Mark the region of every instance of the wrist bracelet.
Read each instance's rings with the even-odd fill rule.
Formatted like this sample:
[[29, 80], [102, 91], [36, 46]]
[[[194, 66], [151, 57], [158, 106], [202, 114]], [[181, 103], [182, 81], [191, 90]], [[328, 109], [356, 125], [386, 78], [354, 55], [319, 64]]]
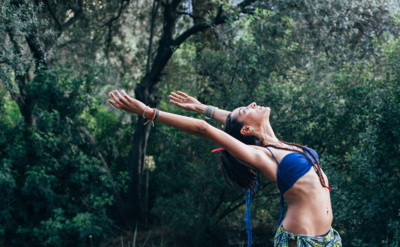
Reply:
[[212, 110], [212, 111], [210, 115], [211, 120], [213, 117], [214, 112], [216, 108], [215, 106]]
[[155, 121], [159, 114], [159, 110], [157, 108], [156, 111], [155, 115], [153, 119], [153, 121]]
[[205, 109], [205, 110], [204, 114], [206, 119], [212, 119], [213, 117], [213, 115], [215, 111], [215, 109], [216, 109], [218, 108], [210, 105]]
[[214, 107], [210, 105], [209, 104], [205, 110], [204, 114], [206, 119], [211, 119], [210, 113], [211, 111]]
[[147, 121], [142, 125], [146, 125], [148, 122], [152, 121], [155, 115], [156, 110], [157, 109], [153, 108], [153, 111], [152, 116], [147, 120], [149, 121]]
[[158, 109], [154, 108], [153, 107], [153, 111], [152, 116], [143, 124], [145, 125], [150, 122], [152, 122], [152, 126], [154, 126], [154, 120], [158, 117], [159, 111]]

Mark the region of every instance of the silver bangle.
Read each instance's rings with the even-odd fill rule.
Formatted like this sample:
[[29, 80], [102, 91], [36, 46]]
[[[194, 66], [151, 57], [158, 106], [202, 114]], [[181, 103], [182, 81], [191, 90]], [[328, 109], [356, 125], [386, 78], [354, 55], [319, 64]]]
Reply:
[[205, 110], [204, 115], [206, 119], [211, 119], [211, 114], [210, 116], [211, 111], [213, 108], [213, 106], [209, 105]]
[[211, 112], [210, 117], [212, 120], [214, 112], [217, 107], [214, 107]]

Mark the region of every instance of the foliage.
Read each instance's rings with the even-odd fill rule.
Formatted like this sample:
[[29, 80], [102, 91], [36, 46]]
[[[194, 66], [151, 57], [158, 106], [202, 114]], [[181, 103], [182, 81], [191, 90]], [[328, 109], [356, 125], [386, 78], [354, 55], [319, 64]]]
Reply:
[[[223, 1], [227, 23], [211, 29], [207, 35], [193, 37], [179, 47], [173, 47], [174, 53], [157, 85], [160, 109], [200, 118], [193, 113], [184, 112], [169, 104], [167, 96], [170, 91], [182, 90], [206, 103], [230, 110], [253, 102], [272, 107], [271, 123], [279, 139], [310, 146], [319, 153], [324, 171], [330, 179], [334, 218], [333, 227], [340, 232], [345, 246], [400, 246], [399, 170], [400, 72], [400, 46], [398, 38], [398, 5], [389, 1], [253, 1], [236, 16], [237, 3], [227, 4]], [[156, 54], [155, 48], [148, 54], [148, 43], [153, 1], [79, 1], [75, 3], [46, 1], [3, 1], [0, 15], [5, 21], [0, 24], [0, 190], [0, 237], [4, 246], [98, 246], [106, 243], [125, 226], [112, 217], [116, 191], [125, 199], [129, 177], [127, 168], [132, 148], [132, 134], [139, 118], [110, 109], [105, 100], [109, 89], [121, 84], [129, 92], [145, 75], [146, 56]], [[157, 123], [150, 134], [147, 156], [154, 158], [155, 168], [148, 170], [149, 184], [143, 179], [141, 192], [147, 221], [139, 223], [133, 242], [143, 247], [145, 243], [180, 246], [235, 246], [246, 240], [243, 191], [227, 187], [218, 169], [218, 155], [209, 153], [215, 145]], [[279, 215], [278, 192], [272, 183], [262, 180], [263, 188], [258, 191], [252, 207], [253, 239], [255, 244], [270, 246]], [[181, 8], [187, 14], [177, 17], [176, 34], [202, 19], [198, 17], [190, 19], [196, 13], [189, 1], [183, 1]], [[30, 95], [28, 108], [34, 116], [35, 124], [27, 124], [21, 102], [15, 95]], [[47, 63], [37, 59], [33, 49], [27, 41], [35, 36], [46, 53]], [[160, 41], [164, 20], [158, 15], [155, 20], [154, 44]], [[215, 16], [213, 6], [221, 1], [212, 1], [205, 17]], [[88, 139], [84, 130], [93, 135], [95, 142]], [[222, 127], [211, 119], [210, 124]], [[118, 236], [118, 244], [125, 242]]]
[[[388, 38], [396, 27], [395, 23], [391, 23], [386, 6], [381, 6], [376, 9], [367, 2], [351, 3], [341, 2], [332, 10], [330, 4], [303, 2], [290, 3], [277, 1], [275, 10], [256, 9], [256, 15], [231, 22], [223, 29], [215, 30], [220, 39], [221, 50], [204, 49], [195, 64], [209, 80], [201, 94], [205, 101], [223, 108], [229, 109], [255, 101], [272, 108], [271, 121], [278, 138], [313, 147], [318, 151], [333, 188], [332, 197], [335, 215], [334, 227], [339, 229], [345, 243], [354, 246], [375, 246], [384, 243], [395, 247], [399, 244], [397, 235], [399, 218], [398, 195], [396, 189], [399, 174], [398, 167], [399, 147], [394, 143], [399, 143], [396, 127], [398, 120], [398, 49], [397, 38]], [[386, 20], [380, 30], [355, 40], [359, 27], [351, 25], [333, 30], [335, 23], [346, 17], [354, 19], [350, 23], [365, 23], [367, 16], [378, 9], [384, 11], [373, 16]], [[275, 204], [267, 204], [262, 208], [268, 212], [274, 212]], [[347, 16], [349, 10], [342, 6], [347, 6], [358, 15]], [[369, 22], [365, 29], [373, 28], [374, 24]], [[299, 14], [299, 8], [308, 13]]]
[[[111, 186], [112, 182], [105, 169], [94, 154], [94, 150], [82, 134], [81, 127], [85, 120], [81, 118], [82, 110], [89, 111], [93, 108], [93, 99], [87, 96], [91, 93], [92, 86], [90, 78], [72, 78], [68, 76], [69, 71], [57, 70], [48, 70], [38, 75], [30, 85], [29, 91], [36, 99], [32, 107], [39, 117], [35, 127], [27, 127], [21, 118], [13, 119], [14, 123], [9, 125], [9, 116], [2, 114], [1, 123], [1, 140], [0, 145], [1, 155], [1, 187], [4, 191], [1, 195], [1, 206], [1, 235], [5, 244], [11, 244], [21, 246], [38, 246], [42, 245], [61, 246], [75, 245], [85, 246], [91, 236], [95, 242], [100, 242], [109, 234], [113, 224], [106, 214], [106, 209], [113, 201]], [[2, 100], [6, 100], [3, 95]]]

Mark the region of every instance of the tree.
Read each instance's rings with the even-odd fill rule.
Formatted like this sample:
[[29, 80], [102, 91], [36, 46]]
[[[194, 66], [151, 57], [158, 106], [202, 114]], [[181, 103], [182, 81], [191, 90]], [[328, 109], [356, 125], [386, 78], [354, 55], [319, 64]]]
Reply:
[[[272, 108], [271, 121], [278, 138], [314, 147], [322, 158], [322, 165], [331, 179], [333, 204], [335, 215], [334, 227], [339, 229], [345, 242], [357, 246], [370, 244], [376, 246], [383, 242], [395, 246], [399, 242], [394, 229], [398, 224], [398, 209], [392, 205], [395, 200], [395, 178], [398, 173], [390, 158], [386, 167], [380, 167], [385, 162], [380, 157], [397, 157], [398, 148], [388, 143], [398, 143], [394, 119], [390, 120], [383, 116], [396, 116], [397, 85], [393, 80], [397, 75], [397, 68], [391, 59], [398, 59], [393, 55], [398, 50], [391, 39], [397, 40], [398, 29], [395, 14], [390, 13], [389, 5], [385, 3], [357, 2], [342, 1], [331, 3], [320, 1], [273, 1], [260, 6], [255, 12], [259, 15], [253, 15], [232, 24], [219, 34], [224, 48], [220, 51], [204, 50], [198, 64], [210, 76], [209, 101], [216, 98], [223, 99], [219, 104], [228, 109], [254, 101], [262, 105], [268, 105]], [[384, 212], [386, 217], [378, 216], [376, 212]], [[273, 212], [267, 204], [266, 211]]]
[[[11, 97], [18, 107], [19, 113], [14, 112], [15, 119], [10, 120], [2, 117], [2, 136], [1, 168], [7, 178], [2, 185], [9, 189], [3, 198], [8, 204], [2, 204], [2, 211], [7, 212], [1, 218], [2, 230], [1, 234], [4, 244], [27, 245], [35, 238], [36, 245], [66, 245], [79, 242], [83, 245], [89, 241], [91, 235], [96, 243], [105, 237], [104, 232], [110, 232], [112, 223], [105, 210], [113, 204], [112, 214], [116, 220], [121, 220], [119, 190], [102, 155], [97, 148], [93, 137], [85, 127], [85, 122], [81, 116], [84, 111], [92, 111], [94, 97], [86, 97], [93, 93], [93, 85], [100, 70], [99, 66], [88, 66], [86, 58], [92, 58], [103, 47], [111, 47], [111, 39], [104, 42], [81, 44], [84, 39], [93, 41], [96, 35], [114, 31], [116, 21], [130, 1], [122, 1], [116, 5], [112, 0], [96, 6], [86, 2], [67, 3], [18, 1], [2, 1], [0, 32], [2, 39], [0, 60], [1, 64], [0, 74], [2, 95], [2, 101], [11, 102], [6, 98]], [[80, 49], [75, 49], [75, 56], [68, 54], [68, 59], [75, 58], [75, 64], [63, 65], [63, 54], [72, 47], [76, 48], [80, 44]], [[93, 28], [103, 23], [95, 18], [102, 15], [107, 17], [105, 25], [100, 28]], [[79, 64], [86, 66], [80, 71], [70, 69]], [[89, 28], [94, 30], [93, 37], [86, 35]], [[77, 55], [85, 52], [87, 56], [79, 60]], [[117, 8], [117, 16], [112, 12]]]
[[[139, 84], [135, 88], [135, 97], [150, 107], [156, 107], [158, 100], [156, 97], [156, 85], [160, 78], [165, 67], [176, 49], [180, 46], [191, 36], [207, 29], [213, 26], [226, 22], [226, 17], [221, 6], [211, 21], [194, 24], [185, 30], [175, 36], [178, 18], [182, 15], [191, 15], [191, 14], [181, 10], [182, 6], [182, 1], [178, 0], [161, 2], [162, 6], [162, 22], [163, 26], [161, 32], [159, 43], [155, 51], [155, 55], [153, 60], [151, 60], [152, 50], [148, 51], [147, 70], [145, 76], [141, 79]], [[141, 211], [140, 187], [144, 164], [148, 137], [150, 129], [150, 125], [142, 125], [146, 121], [140, 116], [135, 129], [129, 166], [130, 180], [128, 184], [128, 188], [126, 214], [132, 223], [140, 219]], [[243, 9], [254, 1], [246, 1], [238, 5], [238, 9]], [[152, 25], [150, 32], [149, 45], [149, 49], [152, 49], [153, 29]], [[154, 13], [158, 10], [158, 4], [154, 1], [153, 8], [152, 17], [155, 17]], [[151, 23], [155, 22], [152, 18]]]

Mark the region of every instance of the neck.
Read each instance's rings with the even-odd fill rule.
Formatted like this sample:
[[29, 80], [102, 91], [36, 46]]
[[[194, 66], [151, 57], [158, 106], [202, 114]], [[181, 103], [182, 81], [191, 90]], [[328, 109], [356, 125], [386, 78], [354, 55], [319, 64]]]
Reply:
[[281, 143], [277, 137], [276, 137], [272, 128], [269, 122], [267, 122], [261, 129], [260, 135], [259, 138], [263, 146], [270, 145], [281, 145]]

